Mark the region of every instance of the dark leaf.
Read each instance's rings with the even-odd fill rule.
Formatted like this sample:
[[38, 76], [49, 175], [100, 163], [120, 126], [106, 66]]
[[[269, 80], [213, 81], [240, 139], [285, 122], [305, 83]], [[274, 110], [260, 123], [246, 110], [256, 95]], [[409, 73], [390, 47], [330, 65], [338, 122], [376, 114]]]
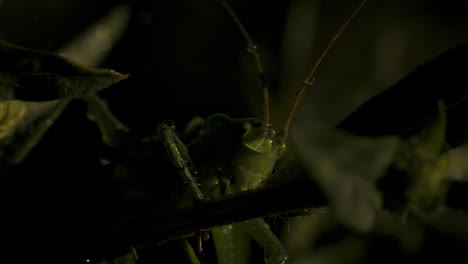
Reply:
[[422, 65], [406, 77], [380, 94], [361, 105], [357, 110], [340, 123], [338, 127], [354, 134], [366, 136], [401, 135], [409, 137], [421, 126], [438, 116], [434, 106], [441, 100], [445, 103], [447, 115], [447, 127], [446, 140], [451, 148], [463, 144], [468, 138], [468, 123], [465, 118], [468, 114], [468, 85], [466, 81], [468, 54], [468, 43], [466, 42], [445, 52], [436, 58]]
[[121, 163], [129, 164], [128, 163], [136, 162], [139, 164], [146, 161], [151, 158], [152, 155], [149, 146], [146, 144], [138, 137], [109, 110], [107, 102], [102, 99], [96, 94], [95, 95], [87, 96], [83, 98], [88, 106], [88, 119], [97, 124], [102, 135], [102, 139], [105, 145], [107, 145], [112, 153], [110, 158]]
[[126, 79], [128, 75], [121, 74], [112, 70], [102, 69], [96, 69], [82, 65], [61, 56], [55, 54], [32, 50], [16, 46], [0, 40], [0, 102], [10, 100], [43, 101], [68, 98], [82, 97], [107, 87], [121, 80]]

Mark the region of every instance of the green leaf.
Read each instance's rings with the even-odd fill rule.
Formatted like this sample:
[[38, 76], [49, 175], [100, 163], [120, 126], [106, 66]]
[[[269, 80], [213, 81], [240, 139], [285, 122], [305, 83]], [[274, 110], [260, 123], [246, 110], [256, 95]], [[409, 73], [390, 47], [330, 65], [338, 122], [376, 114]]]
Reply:
[[14, 165], [21, 163], [29, 153], [39, 142], [42, 137], [59, 116], [68, 104], [70, 100], [63, 100], [44, 102], [31, 102], [9, 101], [0, 103], [0, 157], [8, 163]]
[[448, 158], [446, 154], [442, 153], [445, 142], [446, 128], [447, 124], [445, 108], [445, 104], [442, 101], [438, 101], [438, 113], [425, 124], [421, 127], [417, 133], [403, 142], [399, 148], [395, 160], [395, 167], [406, 172], [410, 178], [410, 185], [406, 192], [406, 196], [411, 207], [422, 213], [433, 213], [442, 206], [448, 186], [445, 176], [448, 170]]
[[391, 164], [398, 140], [394, 137], [371, 138], [351, 136], [338, 131], [324, 131], [308, 133], [308, 129], [299, 130], [295, 138], [295, 147], [310, 176], [317, 181], [330, 201], [331, 208], [338, 221], [358, 231], [365, 232], [372, 228], [376, 212], [381, 206], [381, 195], [374, 184], [384, 175], [386, 168]]
[[96, 123], [101, 133], [104, 144], [112, 148], [112, 157], [122, 161], [122, 158], [126, 162], [130, 161], [139, 163], [145, 161], [152, 156], [150, 148], [142, 139], [133, 133], [133, 131], [124, 124], [109, 110], [107, 102], [102, 99], [97, 95], [83, 97], [88, 106], [88, 119], [91, 121]]
[[121, 142], [126, 135], [130, 134], [130, 129], [113, 115], [111, 111], [109, 110], [106, 102], [97, 95], [94, 95], [83, 98], [88, 105], [88, 117], [93, 121], [97, 123], [101, 132], [103, 141], [107, 145], [113, 147], [118, 147], [123, 142]]
[[121, 74], [112, 70], [102, 69], [96, 69], [79, 64], [64, 57], [55, 54], [23, 48], [0, 40], [0, 102], [10, 100], [43, 101], [68, 98], [82, 97], [107, 87], [121, 80], [126, 79], [128, 75]]
[[7, 141], [14, 133], [17, 128], [21, 126], [22, 122], [25, 117], [27, 110], [26, 105], [20, 102], [13, 101], [6, 102], [0, 103], [0, 142]]

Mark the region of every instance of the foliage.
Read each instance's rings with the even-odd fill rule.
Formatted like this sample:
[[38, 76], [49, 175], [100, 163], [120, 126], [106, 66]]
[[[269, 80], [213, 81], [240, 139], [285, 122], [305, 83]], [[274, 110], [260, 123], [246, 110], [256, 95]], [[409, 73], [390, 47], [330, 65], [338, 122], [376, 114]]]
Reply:
[[[309, 215], [317, 207], [327, 206], [331, 209], [330, 219], [350, 240], [343, 241], [348, 249], [349, 241], [359, 241], [357, 251], [363, 254], [361, 235], [377, 241], [382, 235], [395, 238], [405, 250], [414, 252], [424, 247], [421, 241], [414, 242], [413, 238], [421, 235], [414, 230], [424, 229], [426, 233], [434, 232], [450, 241], [454, 240], [461, 245], [467, 245], [468, 237], [466, 230], [457, 230], [444, 226], [448, 217], [455, 228], [466, 228], [467, 211], [466, 183], [450, 181], [446, 177], [446, 151], [466, 143], [468, 136], [466, 121], [461, 117], [468, 107], [468, 91], [465, 86], [455, 86], [455, 82], [467, 69], [463, 64], [468, 58], [468, 43], [463, 43], [424, 65], [392, 87], [367, 102], [332, 130], [320, 130], [312, 126], [299, 127], [294, 137], [293, 148], [296, 156], [288, 161], [282, 161], [269, 181], [261, 188], [244, 192], [202, 205], [183, 206], [171, 196], [184, 188], [177, 179], [175, 171], [167, 160], [157, 137], [139, 137], [116, 117], [96, 92], [129, 77], [114, 71], [95, 69], [80, 65], [57, 55], [21, 48], [2, 41], [0, 47], [0, 157], [5, 176], [14, 176], [23, 169], [25, 159], [55, 122], [59, 120], [66, 107], [77, 98], [87, 105], [83, 113], [96, 123], [102, 137], [97, 148], [102, 157], [101, 162], [112, 166], [87, 172], [98, 175], [103, 172], [119, 193], [124, 209], [116, 229], [104, 238], [105, 243], [95, 242], [91, 254], [128, 263], [133, 261], [127, 251], [131, 245], [144, 254], [151, 250], [163, 250], [172, 243], [180, 243], [193, 259], [193, 250], [183, 238], [191, 236], [200, 229], [270, 215]], [[407, 238], [395, 219], [401, 211], [411, 216], [414, 227], [411, 238]], [[439, 79], [454, 81], [445, 89], [431, 86], [427, 94], [419, 90], [426, 87], [428, 78], [439, 86]], [[400, 105], [397, 110], [388, 111], [388, 105]], [[182, 135], [188, 145], [192, 135]], [[435, 78], [429, 78], [434, 71], [439, 72]], [[162, 178], [154, 179], [154, 171]], [[397, 230], [391, 233], [386, 228]], [[417, 99], [418, 107], [413, 106]]]

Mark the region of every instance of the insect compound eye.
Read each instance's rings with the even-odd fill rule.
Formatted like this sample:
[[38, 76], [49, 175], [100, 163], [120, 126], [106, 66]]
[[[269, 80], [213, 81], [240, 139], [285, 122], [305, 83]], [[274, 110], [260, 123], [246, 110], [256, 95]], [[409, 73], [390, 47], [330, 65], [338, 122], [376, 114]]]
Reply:
[[262, 128], [263, 123], [261, 122], [263, 121], [253, 118], [246, 118], [248, 119], [244, 120], [243, 119], [242, 126], [245, 130], [246, 131], [253, 129], [251, 128], [258, 129]]
[[168, 128], [172, 130], [175, 130], [175, 123], [173, 121], [169, 120], [166, 120], [162, 122], [161, 126], [164, 128]]
[[243, 128], [245, 132], [250, 131], [252, 128], [252, 124], [248, 122], [244, 122], [242, 125]]

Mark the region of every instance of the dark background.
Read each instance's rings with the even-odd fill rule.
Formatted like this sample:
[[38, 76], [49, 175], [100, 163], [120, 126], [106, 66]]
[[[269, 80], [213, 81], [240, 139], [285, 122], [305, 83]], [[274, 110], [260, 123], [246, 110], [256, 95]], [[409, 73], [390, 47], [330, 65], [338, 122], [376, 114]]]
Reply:
[[[101, 66], [130, 74], [130, 78], [100, 93], [109, 102], [111, 110], [139, 136], [153, 135], [157, 123], [170, 118], [181, 128], [194, 116], [205, 117], [218, 111], [236, 117], [261, 116], [262, 105], [254, 63], [236, 26], [217, 1], [145, 1], [0, 0], [0, 38], [19, 45], [54, 52], [59, 50], [118, 3], [129, 5], [132, 11], [129, 25], [123, 37], [113, 48]], [[12, 222], [5, 228], [11, 236], [5, 238], [15, 253], [8, 253], [19, 259], [27, 257], [38, 260], [74, 260], [84, 257], [86, 251], [119, 222], [128, 209], [118, 188], [112, 184], [105, 166], [98, 161], [100, 137], [96, 126], [87, 120], [85, 105], [74, 101], [20, 168], [8, 172], [4, 185], [7, 205], [3, 215]], [[351, 24], [324, 62], [317, 75], [317, 82], [307, 94], [294, 122], [313, 122], [325, 127], [333, 126], [366, 99], [394, 83], [413, 70], [416, 66], [468, 38], [468, 3], [464, 1], [375, 1], [371, 0]], [[272, 94], [273, 121], [280, 125], [292, 96], [320, 51], [356, 5], [356, 1], [297, 1], [236, 1], [232, 4], [257, 45], [265, 67]]]

